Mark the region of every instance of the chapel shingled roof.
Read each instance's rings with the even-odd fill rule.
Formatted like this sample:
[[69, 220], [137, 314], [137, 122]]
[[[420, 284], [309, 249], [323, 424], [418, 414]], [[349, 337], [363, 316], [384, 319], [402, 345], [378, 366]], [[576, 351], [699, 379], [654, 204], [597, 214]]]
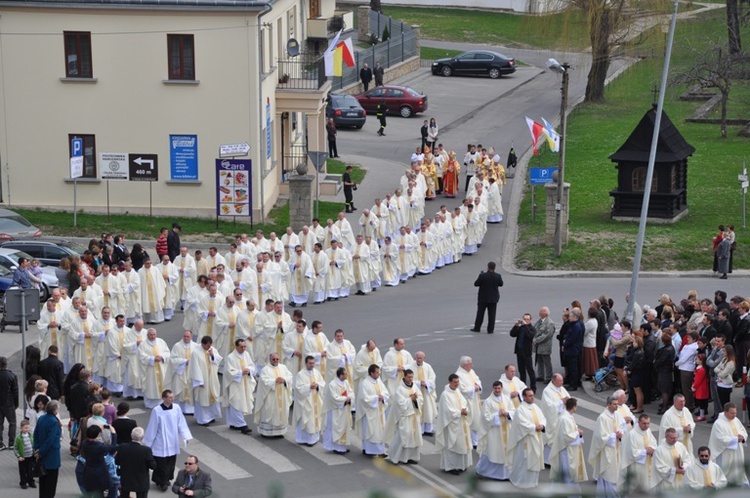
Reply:
[[[648, 162], [657, 109], [653, 106], [643, 117], [625, 142], [610, 158], [614, 162], [626, 161], [639, 162]], [[695, 148], [688, 144], [663, 109], [658, 140], [656, 159], [656, 163], [662, 163], [678, 161], [690, 156], [695, 152]]]

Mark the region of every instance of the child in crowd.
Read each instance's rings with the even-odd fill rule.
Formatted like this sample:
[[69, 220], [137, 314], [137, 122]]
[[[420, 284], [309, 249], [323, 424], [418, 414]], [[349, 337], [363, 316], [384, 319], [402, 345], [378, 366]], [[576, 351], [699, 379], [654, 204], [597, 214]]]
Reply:
[[20, 424], [20, 428], [21, 432], [16, 436], [14, 447], [15, 456], [17, 457], [20, 477], [20, 487], [23, 489], [32, 488], [36, 488], [32, 470], [33, 466], [33, 436], [31, 433], [31, 427], [29, 421], [23, 420]]
[[112, 402], [112, 394], [110, 390], [104, 387], [100, 392], [100, 394], [105, 411], [104, 412], [104, 417], [107, 422], [110, 426], [116, 418], [117, 410], [115, 406]]

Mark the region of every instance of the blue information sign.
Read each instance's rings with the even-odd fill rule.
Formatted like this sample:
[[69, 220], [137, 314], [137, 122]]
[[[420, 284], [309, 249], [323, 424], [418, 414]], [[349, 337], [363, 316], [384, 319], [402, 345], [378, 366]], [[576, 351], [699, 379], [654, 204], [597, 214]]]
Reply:
[[198, 180], [198, 158], [197, 135], [170, 135], [170, 172], [171, 180]]
[[558, 169], [555, 167], [533, 167], [529, 169], [530, 173], [530, 179], [529, 183], [532, 185], [542, 185], [554, 182], [553, 177], [553, 173]]
[[267, 99], [266, 108], [266, 156], [267, 160], [270, 160], [272, 156], [272, 140], [271, 117], [271, 110], [270, 99]]
[[252, 160], [230, 159], [216, 159], [217, 216], [252, 216]]

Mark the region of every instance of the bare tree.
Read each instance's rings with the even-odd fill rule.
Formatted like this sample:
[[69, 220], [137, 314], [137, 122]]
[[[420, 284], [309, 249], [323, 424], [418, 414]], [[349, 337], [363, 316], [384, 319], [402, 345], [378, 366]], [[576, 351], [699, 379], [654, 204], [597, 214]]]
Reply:
[[381, 0], [370, 0], [370, 9], [375, 12], [382, 13], [382, 11]]
[[738, 0], [726, 0], [727, 25], [728, 33], [728, 44], [730, 55], [739, 54], [742, 50], [741, 41], [739, 4]]

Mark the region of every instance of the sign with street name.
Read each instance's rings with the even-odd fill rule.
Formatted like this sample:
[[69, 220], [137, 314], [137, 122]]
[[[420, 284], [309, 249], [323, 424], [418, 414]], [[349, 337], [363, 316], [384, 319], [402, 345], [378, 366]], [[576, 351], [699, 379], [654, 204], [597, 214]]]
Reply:
[[219, 155], [221, 158], [228, 157], [243, 156], [247, 156], [250, 150], [250, 144], [246, 143], [221, 144], [220, 147]]
[[130, 153], [128, 154], [129, 170], [129, 177], [130, 181], [158, 181], [158, 154], [140, 154]]
[[129, 180], [128, 154], [124, 153], [105, 153], [100, 153], [99, 162], [99, 168], [102, 180]]
[[84, 163], [83, 152], [83, 139], [79, 138], [73, 138], [71, 141], [70, 173], [70, 178], [75, 179], [83, 176], [83, 167]]
[[197, 135], [178, 135], [174, 134], [170, 136], [170, 174], [171, 180], [180, 181], [198, 180], [198, 152]]
[[252, 161], [248, 159], [216, 159], [216, 190], [217, 216], [252, 216]]
[[532, 185], [542, 185], [554, 182], [553, 173], [558, 169], [555, 167], [529, 167], [530, 174], [530, 178], [529, 183]]

